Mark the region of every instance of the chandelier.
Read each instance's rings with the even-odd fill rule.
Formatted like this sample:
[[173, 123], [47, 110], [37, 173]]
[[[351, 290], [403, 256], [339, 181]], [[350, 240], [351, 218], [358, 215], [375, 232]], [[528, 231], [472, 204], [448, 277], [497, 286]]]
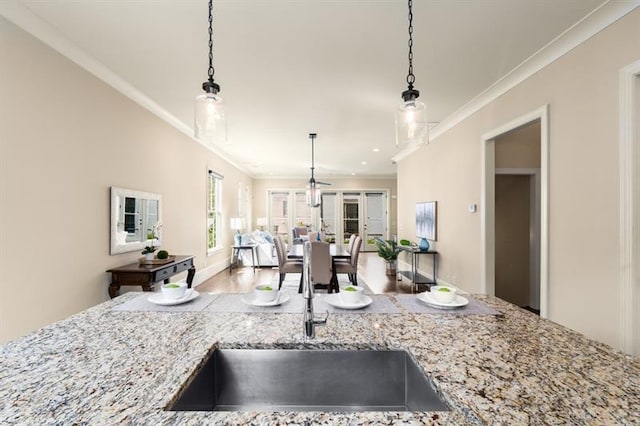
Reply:
[[321, 195], [319, 187], [319, 183], [315, 181], [314, 172], [315, 167], [314, 164], [314, 144], [317, 133], [310, 133], [309, 136], [311, 138], [312, 146], [312, 151], [311, 149], [312, 156], [311, 171], [311, 175], [306, 192], [306, 203], [311, 207], [318, 207], [321, 202]]

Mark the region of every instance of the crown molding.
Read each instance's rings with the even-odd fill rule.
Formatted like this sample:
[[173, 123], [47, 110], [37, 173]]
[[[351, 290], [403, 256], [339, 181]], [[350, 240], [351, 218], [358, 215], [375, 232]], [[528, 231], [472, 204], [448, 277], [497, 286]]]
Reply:
[[[318, 179], [324, 181], [342, 181], [365, 180], [392, 180], [397, 179], [397, 175], [366, 175], [363, 174], [359, 175], [347, 175], [349, 176], [339, 175], [325, 176]], [[253, 179], [258, 180], [302, 180], [307, 183], [309, 179], [309, 175], [265, 175], [261, 174], [253, 176]]]
[[39, 17], [19, 2], [14, 0], [1, 0], [0, 5], [0, 16], [2, 16], [56, 51], [88, 72], [161, 119], [185, 135], [193, 141], [201, 145], [226, 161], [239, 170], [251, 177], [253, 176], [247, 169], [239, 165], [216, 147], [207, 144], [195, 138], [193, 129], [154, 101], [135, 87], [124, 80], [106, 66], [85, 52], [69, 40], [57, 30]]
[[[594, 10], [525, 60], [519, 65], [468, 102], [459, 109], [445, 118], [429, 132], [429, 142], [433, 142], [439, 137], [476, 112], [542, 69], [604, 29], [640, 6], [640, 0], [621, 1], [617, 0], [609, 0]], [[391, 159], [396, 163], [417, 150], [418, 148], [413, 147], [404, 150]]]

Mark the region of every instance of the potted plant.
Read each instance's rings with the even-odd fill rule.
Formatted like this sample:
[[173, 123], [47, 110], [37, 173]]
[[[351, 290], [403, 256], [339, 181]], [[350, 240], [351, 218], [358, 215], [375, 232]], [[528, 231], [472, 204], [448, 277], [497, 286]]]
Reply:
[[394, 240], [385, 240], [378, 238], [376, 240], [377, 252], [379, 256], [385, 260], [386, 264], [386, 275], [396, 275], [397, 267], [397, 258], [400, 251], [401, 251], [397, 244]]
[[151, 245], [147, 246], [145, 246], [144, 250], [140, 253], [143, 254], [145, 256], [145, 260], [153, 260], [154, 256], [154, 253], [156, 249], [153, 245], [152, 243]]
[[147, 229], [147, 245], [141, 253], [145, 256], [145, 260], [154, 260], [154, 253], [156, 250], [155, 243], [160, 241], [158, 239], [158, 234], [162, 226], [158, 221], [152, 228]]

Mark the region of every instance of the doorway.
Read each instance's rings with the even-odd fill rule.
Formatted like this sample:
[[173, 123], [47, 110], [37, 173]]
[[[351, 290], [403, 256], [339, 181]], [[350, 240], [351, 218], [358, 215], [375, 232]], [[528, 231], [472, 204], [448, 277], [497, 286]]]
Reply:
[[375, 242], [376, 238], [385, 239], [386, 234], [387, 214], [387, 204], [386, 193], [380, 192], [365, 192], [364, 213], [364, 224], [363, 251], [374, 251], [378, 249]]
[[[518, 297], [516, 304], [523, 303], [544, 318], [548, 318], [549, 309], [548, 294], [548, 143], [548, 107], [546, 105], [481, 136], [483, 176], [481, 192], [481, 227], [482, 259], [481, 290], [487, 294], [505, 298], [510, 297]], [[502, 247], [496, 247], [497, 243], [503, 244], [506, 235], [507, 243], [511, 243], [508, 232], [500, 227], [505, 224], [504, 207], [514, 210], [520, 209], [519, 247], [528, 247], [528, 250], [522, 249], [525, 259], [520, 259], [525, 266], [521, 267], [516, 276], [510, 276], [509, 268], [513, 266], [509, 261], [510, 254]], [[522, 206], [516, 206], [517, 200], [506, 198], [507, 193], [502, 191], [509, 185], [516, 187], [510, 189], [521, 199], [529, 199], [523, 212]], [[535, 144], [518, 145], [514, 141], [527, 132], [535, 134]], [[537, 164], [531, 164], [531, 151], [536, 153]], [[510, 183], [498, 176], [503, 175], [513, 176]], [[496, 262], [498, 250], [501, 258]], [[515, 291], [519, 296], [512, 296]], [[496, 211], [497, 207], [501, 208], [500, 212]]]
[[496, 168], [495, 185], [495, 295], [539, 315], [540, 311], [540, 191], [539, 168], [520, 169]]

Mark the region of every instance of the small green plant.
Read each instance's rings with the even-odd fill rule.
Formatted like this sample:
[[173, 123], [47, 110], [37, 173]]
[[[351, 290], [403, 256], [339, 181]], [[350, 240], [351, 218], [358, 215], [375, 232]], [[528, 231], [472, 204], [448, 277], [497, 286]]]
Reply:
[[166, 259], [169, 257], [169, 253], [165, 250], [160, 250], [156, 255], [158, 259]]
[[411, 242], [409, 240], [405, 239], [401, 239], [399, 243], [401, 244], [399, 245], [406, 246], [410, 246], [411, 244]]
[[401, 250], [400, 249], [397, 244], [394, 240], [385, 240], [378, 238], [376, 240], [377, 252], [379, 256], [388, 262], [397, 260], [398, 255]]
[[149, 246], [145, 246], [144, 250], [140, 253], [144, 255], [147, 254], [154, 253], [156, 249], [153, 245]]

